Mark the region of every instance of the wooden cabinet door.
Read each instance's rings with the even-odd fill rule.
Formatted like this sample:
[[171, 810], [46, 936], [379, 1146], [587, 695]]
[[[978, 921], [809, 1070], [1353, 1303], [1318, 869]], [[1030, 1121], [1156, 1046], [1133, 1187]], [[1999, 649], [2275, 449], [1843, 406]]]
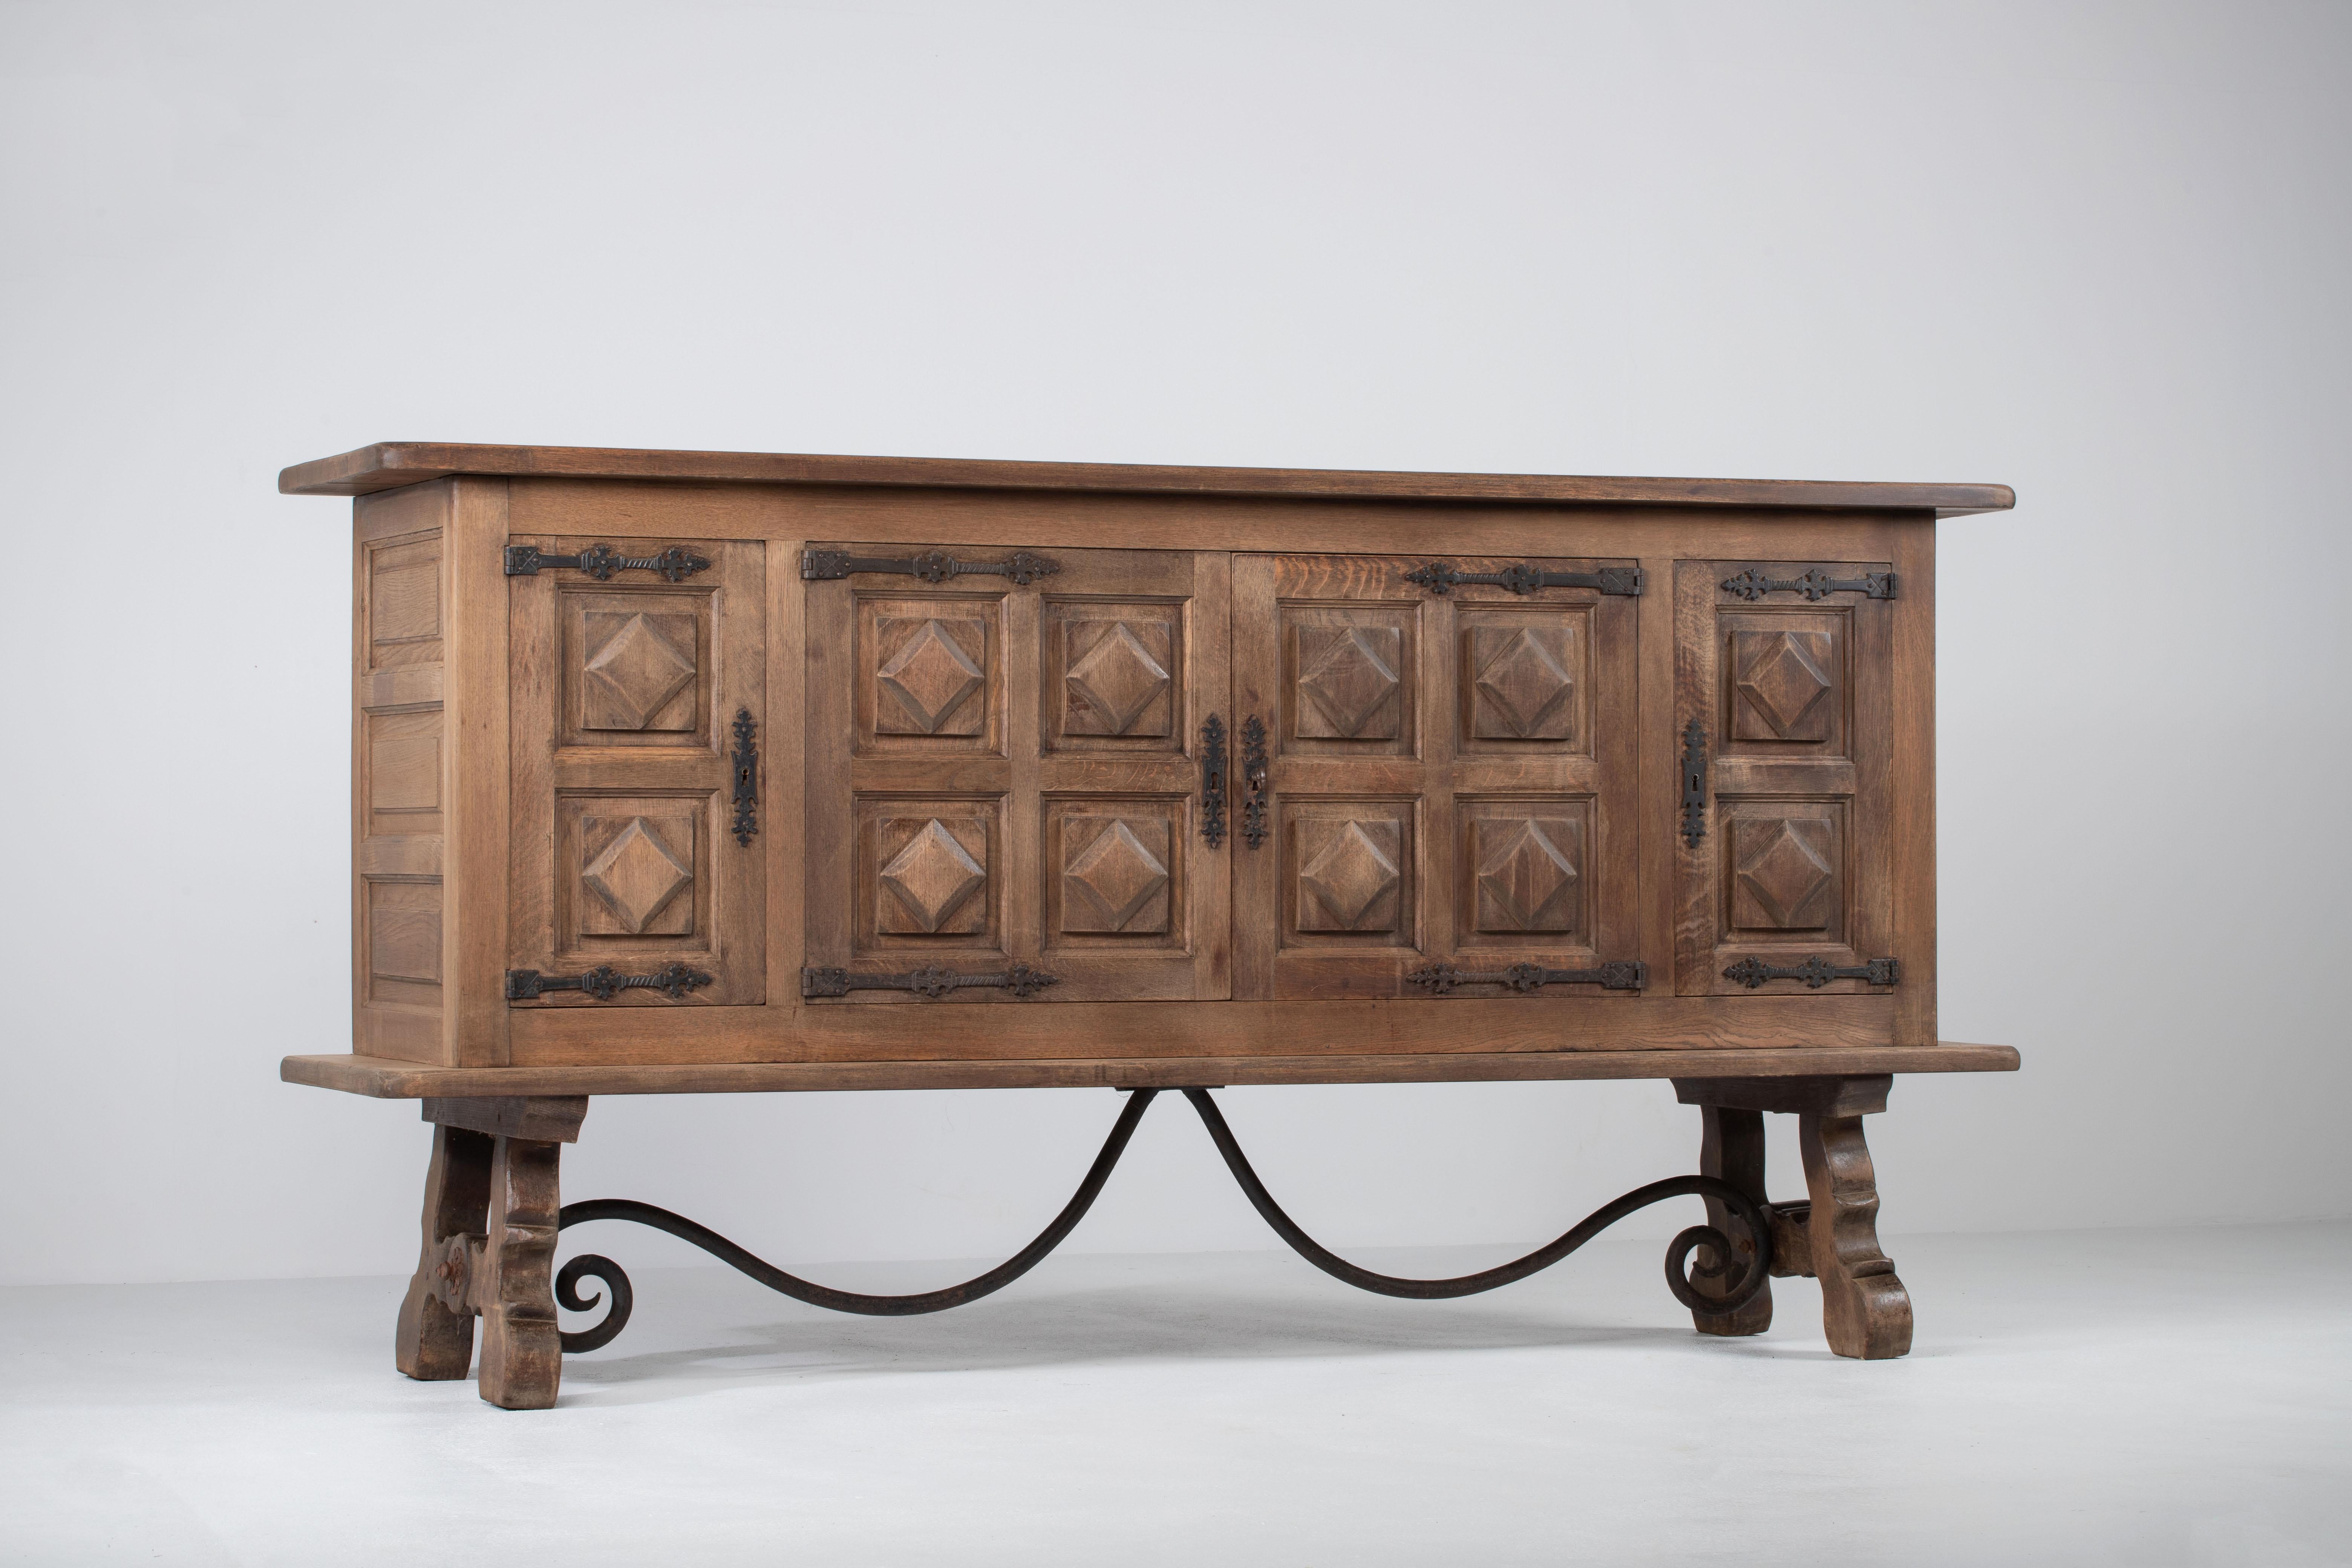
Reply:
[[[764, 748], [765, 549], [759, 542], [518, 538], [510, 547], [584, 563], [510, 576], [511, 905], [509, 999], [516, 1007], [648, 1006], [760, 1003], [764, 1000], [764, 836], [772, 830], [761, 808], [756, 762], [739, 808], [736, 752]], [[676, 550], [667, 574], [643, 565]]]
[[1879, 993], [1900, 977], [1890, 953], [1889, 785], [1893, 724], [1891, 670], [1895, 581], [1887, 563], [1752, 561], [1676, 563], [1676, 734], [1684, 762], [1684, 805], [1678, 819], [1677, 992], [1685, 994]]
[[[1612, 590], [1537, 582], [1543, 576], [1601, 577], [1601, 562], [1454, 562], [1451, 578], [1412, 558], [1262, 554], [1234, 558], [1234, 720], [1265, 725], [1263, 782], [1237, 763], [1244, 799], [1235, 855], [1236, 995], [1254, 997], [1633, 994], [1638, 987], [1634, 637], [1639, 573], [1611, 565]], [[1501, 576], [1524, 587], [1460, 582], [1464, 574]]]
[[1227, 690], [1227, 557], [1174, 551], [968, 549], [969, 562], [898, 544], [814, 545], [802, 559], [807, 584], [808, 847], [804, 997], [819, 1005], [1222, 999], [1229, 994], [1228, 847], [1209, 843], [1202, 804], [1201, 731]]

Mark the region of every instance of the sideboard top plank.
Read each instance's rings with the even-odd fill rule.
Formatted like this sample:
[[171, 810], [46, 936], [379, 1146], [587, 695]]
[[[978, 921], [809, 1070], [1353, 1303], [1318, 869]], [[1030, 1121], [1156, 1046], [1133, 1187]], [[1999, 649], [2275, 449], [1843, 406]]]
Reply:
[[2011, 509], [2015, 492], [2002, 485], [1598, 477], [1218, 468], [399, 442], [386, 442], [285, 468], [278, 486], [286, 494], [358, 496], [453, 475], [1130, 493], [1181, 496], [1855, 510], [1933, 510], [1939, 518]]
[[2010, 1047], [1941, 1043], [1933, 1047], [1833, 1047], [1308, 1057], [1202, 1058], [855, 1063], [768, 1063], [450, 1068], [354, 1055], [297, 1055], [283, 1058], [280, 1077], [286, 1081], [379, 1098], [751, 1092], [1005, 1087], [1221, 1087], [1230, 1085], [1866, 1075], [1902, 1072], [2011, 1071], [2020, 1066], [2019, 1053]]

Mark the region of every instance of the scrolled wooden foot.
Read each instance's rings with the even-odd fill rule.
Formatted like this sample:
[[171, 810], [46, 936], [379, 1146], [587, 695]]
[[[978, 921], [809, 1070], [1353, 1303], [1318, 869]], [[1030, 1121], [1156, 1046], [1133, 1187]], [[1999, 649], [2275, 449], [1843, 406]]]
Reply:
[[465, 1300], [462, 1264], [453, 1269], [449, 1256], [453, 1243], [462, 1251], [467, 1237], [478, 1237], [486, 1228], [490, 1190], [494, 1139], [477, 1131], [436, 1125], [425, 1194], [421, 1258], [398, 1314], [394, 1360], [399, 1372], [418, 1380], [459, 1380], [469, 1372], [474, 1342], [474, 1312]]
[[1913, 1313], [1909, 1294], [1879, 1245], [1874, 1226], [1879, 1205], [1873, 1164], [1864, 1135], [1862, 1115], [1833, 1106], [1801, 1111], [1799, 1135], [1810, 1198], [1805, 1225], [1814, 1272], [1822, 1286], [1825, 1335], [1834, 1353], [1860, 1359], [1892, 1359], [1908, 1352], [1913, 1334]]
[[562, 1350], [551, 1276], [559, 1227], [559, 1143], [503, 1136], [497, 1138], [491, 1174], [488, 1232], [470, 1293], [484, 1321], [479, 1389], [482, 1399], [507, 1409], [547, 1408], [554, 1405], [560, 1383]]
[[[1766, 1150], [1763, 1116], [1757, 1110], [1703, 1105], [1700, 1173], [1727, 1181], [1761, 1205], [1766, 1203]], [[1748, 1302], [1728, 1313], [1692, 1312], [1698, 1332], [1732, 1338], [1766, 1332], [1771, 1323], [1772, 1303], [1769, 1284]], [[1717, 1275], [1695, 1274], [1692, 1286], [1702, 1295], [1719, 1295], [1744, 1273], [1750, 1252], [1745, 1249], [1731, 1259], [1713, 1258], [1709, 1247], [1699, 1261], [1720, 1271]], [[1712, 1197], [1706, 1201], [1707, 1225], [1733, 1239], [1737, 1247], [1753, 1249], [1743, 1227], [1725, 1204]]]

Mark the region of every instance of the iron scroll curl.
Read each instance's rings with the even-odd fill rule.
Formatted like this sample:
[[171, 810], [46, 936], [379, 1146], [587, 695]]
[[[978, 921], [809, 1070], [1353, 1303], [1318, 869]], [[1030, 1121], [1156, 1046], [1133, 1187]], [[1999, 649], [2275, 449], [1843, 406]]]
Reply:
[[[1675, 1196], [1696, 1196], [1718, 1202], [1737, 1221], [1738, 1238], [1708, 1224], [1685, 1228], [1669, 1242], [1664, 1261], [1667, 1288], [1685, 1307], [1712, 1315], [1737, 1311], [1765, 1289], [1771, 1261], [1771, 1229], [1764, 1205], [1727, 1182], [1700, 1174], [1672, 1177], [1632, 1190], [1597, 1209], [1546, 1246], [1493, 1268], [1448, 1279], [1424, 1279], [1384, 1275], [1356, 1266], [1319, 1245], [1288, 1216], [1258, 1177], [1207, 1089], [1182, 1089], [1244, 1194], [1277, 1236], [1313, 1266], [1347, 1284], [1374, 1293], [1415, 1300], [1453, 1300], [1510, 1285], [1558, 1263], [1629, 1215]], [[772, 1290], [827, 1310], [870, 1316], [921, 1315], [971, 1303], [1006, 1287], [1034, 1268], [1070, 1234], [1099, 1194], [1159, 1090], [1135, 1088], [1080, 1185], [1062, 1210], [1028, 1245], [992, 1269], [941, 1289], [902, 1295], [874, 1295], [842, 1290], [795, 1277], [692, 1219], [640, 1201], [603, 1198], [562, 1205], [558, 1229], [610, 1219], [646, 1225], [694, 1245]], [[607, 1295], [582, 1296], [578, 1283], [585, 1277], [603, 1281], [610, 1300], [604, 1317], [586, 1330], [561, 1331], [565, 1353], [593, 1352], [616, 1338], [634, 1310], [634, 1293], [625, 1272], [608, 1257], [585, 1253], [565, 1263], [556, 1279], [556, 1298], [565, 1309], [583, 1312], [606, 1301]]]

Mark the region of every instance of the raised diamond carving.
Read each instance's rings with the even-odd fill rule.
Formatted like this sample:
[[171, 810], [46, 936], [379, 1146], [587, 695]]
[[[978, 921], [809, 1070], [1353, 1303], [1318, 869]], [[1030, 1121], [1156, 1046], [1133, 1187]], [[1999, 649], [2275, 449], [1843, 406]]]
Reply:
[[692, 703], [672, 703], [693, 681], [696, 673], [694, 617], [690, 615], [588, 613], [583, 625], [593, 649], [583, 666], [583, 726], [591, 730], [691, 730], [695, 719]]
[[1165, 707], [1155, 707], [1172, 684], [1166, 666], [1168, 629], [1164, 624], [1145, 624], [1141, 628], [1121, 622], [1070, 622], [1068, 635], [1072, 647], [1083, 646], [1089, 633], [1100, 634], [1069, 667], [1066, 679], [1069, 695], [1066, 729], [1075, 734], [1158, 736], [1170, 732], [1170, 718]]
[[[985, 719], [985, 704], [971, 700], [985, 683], [985, 672], [966, 649], [985, 650], [985, 626], [978, 619], [923, 619], [877, 672], [877, 729], [882, 732], [959, 735], [981, 733]], [[882, 617], [877, 630], [886, 647], [892, 633], [911, 624], [905, 618]]]
[[1578, 824], [1566, 819], [1484, 820], [1475, 822], [1477, 874], [1477, 929], [1486, 931], [1567, 931], [1574, 929], [1578, 911], [1576, 854]]
[[1165, 820], [1135, 821], [1073, 816], [1064, 821], [1065, 842], [1077, 847], [1065, 864], [1062, 930], [1072, 932], [1164, 933], [1169, 924], [1168, 900], [1162, 895], [1171, 881], [1164, 860], [1169, 829]]
[[1299, 928], [1311, 931], [1385, 931], [1397, 928], [1399, 900], [1391, 896], [1402, 882], [1398, 865], [1399, 828], [1393, 821], [1346, 821], [1301, 824], [1302, 851], [1306, 863], [1300, 874]]
[[[627, 932], [643, 933], [693, 879], [691, 866], [664, 844], [646, 817], [632, 817], [585, 868], [581, 880]], [[583, 827], [591, 831], [599, 825], [592, 818]]]
[[1400, 683], [1395, 668], [1401, 658], [1402, 633], [1396, 626], [1302, 626], [1298, 629], [1300, 674], [1297, 688], [1304, 700], [1297, 716], [1297, 731], [1301, 736], [1348, 739], [1395, 739], [1401, 732]]
[[1826, 700], [1833, 684], [1827, 671], [1832, 660], [1830, 635], [1821, 632], [1780, 631], [1765, 633], [1739, 632], [1733, 638], [1734, 665], [1738, 672], [1737, 689], [1743, 700], [1735, 719], [1734, 734], [1737, 739], [1816, 742], [1829, 739], [1834, 705]]
[[1830, 849], [1830, 824], [1820, 820], [1779, 818], [1738, 822], [1736, 843], [1738, 891], [1733, 916], [1735, 925], [1748, 929], [1819, 930], [1828, 926], [1835, 879]]
[[[987, 879], [983, 868], [939, 818], [928, 819], [882, 868], [878, 880], [888, 898], [877, 912], [879, 928], [885, 931], [937, 933], [972, 923], [956, 919]], [[891, 823], [879, 825], [887, 832]]]
[[1479, 738], [1560, 740], [1572, 738], [1574, 683], [1569, 668], [1569, 629], [1563, 626], [1475, 627], [1470, 642], [1477, 700], [1473, 733]]

